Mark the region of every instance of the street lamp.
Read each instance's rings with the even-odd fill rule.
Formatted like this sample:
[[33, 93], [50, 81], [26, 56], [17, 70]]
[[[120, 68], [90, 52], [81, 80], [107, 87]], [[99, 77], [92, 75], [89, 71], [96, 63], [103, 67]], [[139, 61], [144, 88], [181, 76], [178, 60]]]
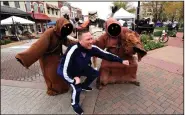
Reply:
[[139, 17], [140, 13], [139, 15], [140, 11], [140, 1], [138, 1], [137, 14], [137, 20], [139, 20]]
[[34, 10], [35, 9], [31, 8], [33, 19], [35, 23], [35, 24], [34, 33], [36, 29], [36, 24], [34, 14]]

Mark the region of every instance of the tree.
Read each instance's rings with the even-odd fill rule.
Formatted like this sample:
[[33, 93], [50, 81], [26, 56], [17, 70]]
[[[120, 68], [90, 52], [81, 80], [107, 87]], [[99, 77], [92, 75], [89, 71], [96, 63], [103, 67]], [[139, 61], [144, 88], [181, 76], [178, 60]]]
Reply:
[[164, 12], [172, 22], [175, 20], [179, 20], [177, 21], [183, 20], [184, 14], [183, 2], [166, 2], [164, 6]]
[[116, 2], [113, 2], [113, 5], [118, 7], [118, 9], [122, 8], [126, 10], [131, 13], [135, 13], [136, 9], [134, 6], [132, 6], [129, 2], [125, 2], [120, 1]]
[[155, 22], [159, 21], [157, 20], [161, 21], [164, 20], [162, 19], [164, 15], [165, 16], [163, 12], [165, 2], [157, 1], [152, 1], [150, 2], [142, 2], [142, 5], [143, 9], [147, 9], [148, 8], [152, 9], [152, 14], [154, 23]]

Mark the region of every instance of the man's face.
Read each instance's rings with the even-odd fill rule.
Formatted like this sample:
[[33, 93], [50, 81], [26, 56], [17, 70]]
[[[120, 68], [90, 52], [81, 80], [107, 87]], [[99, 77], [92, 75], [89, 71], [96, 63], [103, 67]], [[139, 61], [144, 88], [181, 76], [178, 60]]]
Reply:
[[92, 47], [93, 41], [92, 36], [90, 32], [85, 32], [87, 33], [83, 33], [81, 37], [80, 41], [79, 41], [82, 46], [87, 49], [92, 49]]

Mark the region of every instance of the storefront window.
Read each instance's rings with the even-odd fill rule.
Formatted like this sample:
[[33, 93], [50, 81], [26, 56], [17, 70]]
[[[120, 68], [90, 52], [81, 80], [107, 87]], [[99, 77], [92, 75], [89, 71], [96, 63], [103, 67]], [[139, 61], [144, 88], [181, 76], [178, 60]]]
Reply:
[[34, 26], [32, 25], [30, 25], [30, 28], [31, 32], [34, 32]]
[[3, 5], [9, 6], [9, 1], [3, 1]]
[[48, 14], [50, 14], [50, 8], [47, 8]]
[[36, 3], [34, 3], [34, 12], [38, 12], [38, 4]]
[[19, 1], [14, 1], [15, 6], [16, 8], [20, 8], [20, 6]]
[[38, 32], [42, 32], [41, 27], [41, 25], [39, 24], [37, 24], [37, 30]]
[[54, 9], [52, 9], [52, 13], [54, 16]]
[[31, 8], [30, 1], [26, 1], [26, 5], [27, 11], [31, 11]]
[[43, 5], [40, 5], [40, 13], [44, 13], [43, 10], [44, 10]]

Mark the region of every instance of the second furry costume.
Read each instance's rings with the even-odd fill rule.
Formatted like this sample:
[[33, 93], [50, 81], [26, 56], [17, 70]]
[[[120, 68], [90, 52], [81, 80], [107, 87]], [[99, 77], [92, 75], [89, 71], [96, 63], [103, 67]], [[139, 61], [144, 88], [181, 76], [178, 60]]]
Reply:
[[50, 28], [46, 30], [36, 42], [32, 44], [30, 48], [23, 52], [19, 53], [16, 55], [16, 59], [25, 67], [28, 68], [34, 63], [39, 60], [40, 65], [47, 87], [47, 94], [50, 95], [55, 95], [64, 93], [68, 91], [69, 90], [69, 86], [57, 75], [57, 67], [59, 63], [60, 59], [63, 54], [62, 47], [62, 45], [69, 46], [67, 45], [72, 44], [76, 42], [68, 39], [67, 40], [67, 35], [69, 35], [72, 31], [73, 27], [71, 23], [66, 19], [62, 17], [57, 20], [56, 25], [54, 28]]
[[139, 37], [139, 35], [135, 32], [127, 28], [123, 27], [119, 24], [119, 22], [112, 18], [109, 18], [105, 23], [105, 28], [106, 32], [95, 41], [95, 45], [103, 49], [107, 49], [107, 51], [119, 56], [120, 57], [124, 59], [129, 60], [130, 65], [129, 66], [120, 64], [115, 62], [111, 62], [104, 60], [103, 59], [100, 68], [100, 76], [97, 81], [97, 86], [100, 90], [104, 84], [105, 85], [109, 83], [120, 83], [129, 82], [139, 85], [139, 83], [137, 80], [137, 75], [136, 77], [138, 65], [135, 57], [134, 56], [137, 52], [138, 57], [138, 61], [140, 61], [142, 57], [146, 55], [147, 53], [144, 49]]

